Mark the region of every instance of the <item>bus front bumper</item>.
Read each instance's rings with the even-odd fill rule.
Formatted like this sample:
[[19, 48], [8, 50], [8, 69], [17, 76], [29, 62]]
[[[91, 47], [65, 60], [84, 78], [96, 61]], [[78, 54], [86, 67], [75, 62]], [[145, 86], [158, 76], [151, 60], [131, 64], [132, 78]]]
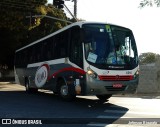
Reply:
[[107, 81], [97, 80], [89, 76], [86, 76], [86, 95], [95, 95], [110, 94], [120, 94], [131, 93], [131, 94], [135, 93], [138, 85], [138, 78], [134, 79], [135, 80], [125, 81]]

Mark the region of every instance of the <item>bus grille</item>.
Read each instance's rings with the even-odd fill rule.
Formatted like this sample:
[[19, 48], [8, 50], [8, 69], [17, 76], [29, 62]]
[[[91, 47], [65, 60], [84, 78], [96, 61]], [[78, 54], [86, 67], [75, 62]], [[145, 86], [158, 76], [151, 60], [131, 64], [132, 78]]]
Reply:
[[99, 76], [100, 81], [101, 80], [112, 81], [126, 81], [133, 80], [133, 75], [125, 76], [121, 76], [118, 75], [114, 76]]
[[127, 86], [123, 86], [120, 88], [113, 88], [113, 86], [105, 86], [106, 90], [111, 91], [124, 91], [126, 87]]

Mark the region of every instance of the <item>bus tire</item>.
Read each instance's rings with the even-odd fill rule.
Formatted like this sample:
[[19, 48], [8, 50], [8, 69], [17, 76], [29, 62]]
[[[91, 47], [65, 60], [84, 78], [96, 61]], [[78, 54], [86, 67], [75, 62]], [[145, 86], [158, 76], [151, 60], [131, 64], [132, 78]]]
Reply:
[[26, 80], [25, 83], [26, 92], [29, 93], [37, 93], [38, 91], [38, 89], [36, 88], [30, 88], [29, 81], [30, 80]]
[[111, 94], [106, 94], [102, 95], [96, 95], [97, 98], [101, 101], [105, 101], [111, 97], [113, 95]]
[[76, 95], [71, 93], [70, 91], [71, 91], [69, 86], [63, 81], [59, 81], [59, 95], [63, 100], [68, 101], [73, 101], [76, 97]]

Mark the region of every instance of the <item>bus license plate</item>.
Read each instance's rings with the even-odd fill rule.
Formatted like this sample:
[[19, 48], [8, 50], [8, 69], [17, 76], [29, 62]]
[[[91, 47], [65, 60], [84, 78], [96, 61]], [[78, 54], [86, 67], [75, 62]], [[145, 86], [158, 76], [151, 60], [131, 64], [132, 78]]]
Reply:
[[118, 84], [113, 84], [113, 88], [122, 88], [124, 86], [122, 84], [116, 83]]

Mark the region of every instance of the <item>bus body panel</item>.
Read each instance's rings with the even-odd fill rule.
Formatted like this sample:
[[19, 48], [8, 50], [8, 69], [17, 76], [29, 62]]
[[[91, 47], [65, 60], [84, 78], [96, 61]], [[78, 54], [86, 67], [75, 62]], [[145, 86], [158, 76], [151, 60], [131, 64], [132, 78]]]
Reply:
[[[96, 73], [97, 77], [95, 78], [94, 78], [87, 74], [86, 75], [87, 92], [85, 92], [89, 95], [105, 94], [109, 94], [126, 93], [135, 93], [136, 91], [137, 85], [138, 87], [139, 78], [138, 76], [131, 80], [127, 79], [128, 80], [122, 79], [123, 80], [118, 79], [121, 76], [125, 76], [125, 79], [128, 76], [136, 74], [139, 69], [139, 66], [132, 70], [122, 70], [124, 71], [118, 70], [109, 70], [99, 69], [94, 67], [90, 65], [86, 62], [85, 62], [86, 64], [84, 65], [85, 69], [84, 69], [87, 73], [87, 69], [88, 67]], [[105, 77], [107, 77], [108, 76], [118, 76], [117, 79], [114, 79], [113, 77], [113, 80], [107, 81], [108, 77], [106, 80]], [[123, 85], [116, 88], [112, 87], [116, 84], [119, 85], [117, 84]], [[102, 76], [104, 77], [104, 80], [102, 80], [98, 77]], [[128, 73], [129, 71], [129, 75]]]
[[[65, 63], [65, 59], [67, 59], [68, 58], [64, 58], [64, 61], [61, 60], [62, 63], [60, 63], [52, 64], [55, 62], [51, 61], [47, 61], [43, 63], [42, 62], [40, 63], [29, 64], [27, 68], [21, 68], [23, 69], [16, 68], [15, 71], [18, 78], [18, 80], [16, 80], [16, 82], [22, 85], [25, 85], [25, 78], [28, 78], [30, 86], [31, 87], [33, 88], [46, 89], [54, 91], [56, 91], [57, 80], [60, 78], [62, 78], [67, 82], [73, 86], [76, 79], [80, 79], [81, 86], [83, 91], [82, 92], [84, 95], [85, 87], [85, 72], [84, 73], [83, 69], [79, 68], [73, 64]], [[47, 73], [48, 73], [47, 80], [44, 85], [40, 86], [42, 87], [37, 86], [35, 82], [36, 74], [37, 70], [43, 65], [45, 64], [48, 63], [49, 69]]]
[[[104, 81], [96, 80], [91, 77], [88, 74], [86, 79], [87, 83], [86, 81], [87, 87], [87, 94], [90, 95], [105, 94], [110, 94], [125, 93], [135, 93], [136, 91], [136, 89], [138, 85], [138, 78], [135, 79], [131, 81]], [[118, 85], [123, 85], [119, 87], [117, 87], [113, 88], [115, 87], [113, 86], [117, 84]]]
[[[128, 93], [134, 93], [136, 90], [138, 83], [138, 76], [136, 79], [129, 81], [105, 81], [104, 79], [104, 81], [97, 79], [95, 79], [90, 76], [87, 73], [85, 74], [84, 75], [85, 71], [83, 74], [76, 72], [72, 70], [73, 68], [78, 69], [73, 66], [69, 64], [63, 63], [60, 64], [50, 65], [49, 64], [50, 68], [48, 76], [48, 79], [45, 84], [41, 87], [36, 86], [35, 83], [35, 78], [36, 72], [39, 67], [40, 66], [31, 67], [31, 65], [29, 65], [30, 67], [26, 69], [16, 69], [16, 73], [17, 71], [19, 75], [18, 75], [20, 83], [20, 84], [25, 85], [25, 77], [28, 77], [29, 79], [30, 86], [33, 88], [47, 89], [48, 90], [56, 91], [56, 82], [58, 78], [63, 78], [73, 86], [76, 79], [80, 79], [80, 83], [82, 88], [82, 92], [81, 95], [88, 95], [107, 94]], [[113, 84], [121, 84], [123, 85], [122, 88], [113, 88]], [[133, 70], [134, 72], [137, 68]], [[102, 72], [104, 71], [102, 70], [100, 71]], [[101, 73], [99, 71], [99, 73], [100, 75]], [[45, 61], [44, 63], [46, 63]], [[82, 70], [81, 68], [80, 70]], [[98, 73], [98, 71], [96, 72]]]

